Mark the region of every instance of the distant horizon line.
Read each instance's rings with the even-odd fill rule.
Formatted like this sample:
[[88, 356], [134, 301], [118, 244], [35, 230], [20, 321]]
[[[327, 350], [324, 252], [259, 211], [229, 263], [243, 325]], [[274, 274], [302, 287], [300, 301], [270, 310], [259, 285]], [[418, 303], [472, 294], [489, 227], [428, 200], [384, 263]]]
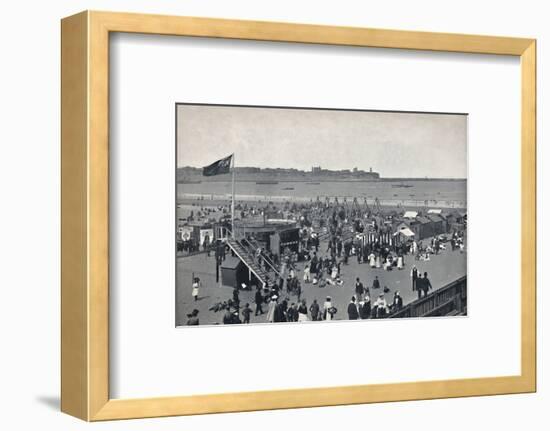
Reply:
[[[387, 180], [391, 181], [402, 180], [455, 180], [453, 181], [462, 180], [467, 181], [467, 177], [444, 177], [422, 176], [404, 176], [394, 177], [396, 176], [384, 177], [380, 176], [378, 180]], [[305, 170], [297, 168], [282, 168], [266, 167], [262, 168], [255, 166], [236, 166], [235, 169], [249, 169], [251, 168], [263, 170], [293, 170], [299, 173], [310, 174], [315, 173], [311, 170]], [[325, 168], [320, 169], [337, 173], [339, 172], [353, 174], [354, 171], [350, 169], [339, 169], [337, 170]], [[177, 170], [189, 168], [199, 170], [203, 170], [203, 166], [198, 167], [194, 166], [187, 165], [183, 166], [177, 166]], [[381, 175], [379, 172], [359, 169], [356, 172], [377, 174]], [[228, 173], [226, 174], [220, 174], [220, 176], [227, 175], [231, 175]], [[253, 175], [253, 172], [249, 173]]]

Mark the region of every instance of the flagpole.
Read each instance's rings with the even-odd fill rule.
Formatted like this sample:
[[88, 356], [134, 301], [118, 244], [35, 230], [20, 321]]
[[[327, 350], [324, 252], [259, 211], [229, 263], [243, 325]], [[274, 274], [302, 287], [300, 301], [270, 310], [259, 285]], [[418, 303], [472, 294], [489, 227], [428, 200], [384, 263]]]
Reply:
[[234, 240], [235, 238], [235, 228], [234, 224], [235, 216], [235, 156], [233, 153], [232, 158], [232, 201], [231, 212], [232, 216], [231, 220], [232, 226], [232, 234]]

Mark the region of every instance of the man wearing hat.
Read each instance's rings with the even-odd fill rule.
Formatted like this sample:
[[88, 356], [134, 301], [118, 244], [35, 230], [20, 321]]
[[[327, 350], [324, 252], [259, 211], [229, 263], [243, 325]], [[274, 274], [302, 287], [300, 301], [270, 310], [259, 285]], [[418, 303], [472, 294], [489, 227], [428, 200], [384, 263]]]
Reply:
[[312, 317], [312, 320], [315, 321], [319, 320], [319, 314], [320, 308], [316, 298], [314, 299], [312, 304], [309, 309], [310, 312]]
[[259, 285], [255, 294], [255, 302], [256, 306], [255, 315], [256, 316], [259, 314], [264, 314], [264, 312], [262, 308], [262, 304], [264, 301], [264, 297], [262, 293], [261, 288]]
[[359, 277], [356, 278], [355, 289], [356, 297], [358, 301], [362, 301], [363, 296], [364, 292], [364, 287]]
[[421, 298], [423, 293], [424, 293], [424, 280], [421, 273], [419, 273], [418, 277], [415, 282], [415, 287], [417, 291], [418, 297], [419, 300]]
[[249, 306], [249, 303], [246, 303], [241, 313], [242, 313], [243, 319], [243, 323], [248, 324], [250, 323], [250, 316], [252, 312], [252, 310]]
[[403, 300], [401, 296], [400, 295], [399, 291], [397, 291], [394, 293], [393, 304], [393, 311], [399, 311], [403, 306]]
[[367, 292], [362, 303], [360, 303], [359, 312], [361, 320], [362, 319], [366, 319], [370, 318], [371, 314], [371, 305], [370, 296], [368, 292]]
[[417, 290], [417, 286], [416, 284], [418, 277], [418, 270], [416, 266], [414, 264], [411, 270], [412, 289], [413, 291]]
[[235, 287], [233, 291], [233, 303], [236, 309], [239, 309], [240, 307], [240, 302], [239, 291], [238, 287]]
[[426, 272], [424, 272], [423, 285], [424, 296], [427, 296], [430, 289], [431, 291], [433, 288], [430, 281], [428, 277], [428, 273]]

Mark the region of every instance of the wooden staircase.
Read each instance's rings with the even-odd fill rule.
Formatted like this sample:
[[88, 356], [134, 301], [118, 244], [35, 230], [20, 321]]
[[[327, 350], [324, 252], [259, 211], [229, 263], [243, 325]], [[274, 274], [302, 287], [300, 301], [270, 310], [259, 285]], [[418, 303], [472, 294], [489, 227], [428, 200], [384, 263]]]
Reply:
[[[272, 270], [275, 276], [284, 278], [283, 275], [277, 267], [277, 265], [269, 258], [265, 254], [261, 254], [260, 257], [264, 264], [264, 268], [267, 266], [270, 268], [266, 271]], [[245, 240], [253, 247], [248, 249], [249, 255], [251, 252], [253, 256], [256, 256], [256, 251], [261, 246], [253, 239], [249, 237]]]
[[232, 238], [228, 237], [226, 243], [235, 254], [247, 267], [256, 277], [262, 284], [262, 287], [266, 287], [267, 281], [269, 275], [264, 269], [259, 266], [255, 260], [254, 252], [248, 247], [244, 246], [236, 240]]

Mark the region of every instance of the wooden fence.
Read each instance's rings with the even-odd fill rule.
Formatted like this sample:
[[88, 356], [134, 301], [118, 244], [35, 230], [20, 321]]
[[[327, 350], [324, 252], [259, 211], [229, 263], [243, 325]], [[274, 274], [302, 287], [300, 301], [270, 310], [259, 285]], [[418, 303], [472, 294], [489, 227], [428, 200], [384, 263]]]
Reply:
[[424, 297], [408, 304], [400, 310], [391, 314], [389, 318], [425, 317], [432, 316], [440, 316], [465, 314], [467, 309], [467, 277], [463, 276], [441, 288], [436, 290]]

